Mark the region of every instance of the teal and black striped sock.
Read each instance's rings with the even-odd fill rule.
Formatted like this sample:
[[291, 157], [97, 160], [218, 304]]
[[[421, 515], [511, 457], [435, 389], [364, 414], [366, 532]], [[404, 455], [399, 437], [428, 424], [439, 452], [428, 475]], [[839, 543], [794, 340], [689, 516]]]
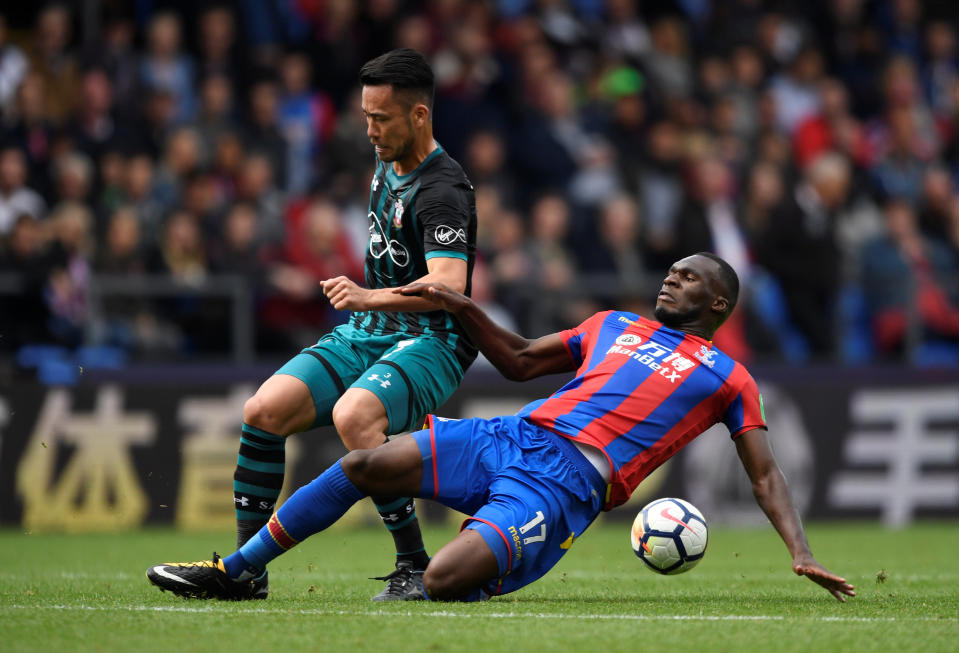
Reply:
[[410, 560], [416, 570], [424, 570], [429, 562], [415, 510], [415, 505], [412, 498], [401, 498], [395, 499], [379, 497], [373, 497], [374, 504], [384, 524], [393, 536], [396, 549], [397, 560]]
[[242, 430], [237, 466], [234, 476], [234, 496], [237, 524], [237, 544], [238, 548], [244, 544], [266, 524], [272, 515], [283, 484], [285, 471], [285, 438], [244, 423]]

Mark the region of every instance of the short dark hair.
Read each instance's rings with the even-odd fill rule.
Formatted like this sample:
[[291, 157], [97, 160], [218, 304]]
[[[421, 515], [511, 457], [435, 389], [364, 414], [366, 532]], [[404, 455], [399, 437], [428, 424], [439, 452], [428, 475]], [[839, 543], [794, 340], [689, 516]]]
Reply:
[[394, 90], [405, 92], [426, 105], [432, 112], [434, 93], [434, 73], [421, 53], [409, 48], [402, 48], [390, 51], [367, 62], [360, 70], [359, 81], [364, 86], [391, 86]]
[[719, 265], [720, 271], [719, 279], [724, 288], [724, 292], [729, 304], [729, 306], [725, 314], [724, 319], [730, 315], [735, 307], [738, 299], [740, 284], [737, 273], [729, 263], [714, 253], [708, 252], [698, 252], [695, 256], [701, 256], [713, 260]]

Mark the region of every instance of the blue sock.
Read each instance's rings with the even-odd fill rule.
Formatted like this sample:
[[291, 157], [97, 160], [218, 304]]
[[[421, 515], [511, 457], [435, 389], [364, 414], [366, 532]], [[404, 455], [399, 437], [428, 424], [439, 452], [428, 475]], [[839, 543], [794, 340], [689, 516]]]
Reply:
[[338, 520], [355, 503], [366, 495], [356, 488], [344, 473], [339, 461], [310, 483], [296, 491], [280, 508], [263, 528], [236, 552], [223, 559], [224, 566], [229, 576], [237, 578], [246, 570], [256, 576], [264, 570], [269, 562], [308, 537], [327, 528]]

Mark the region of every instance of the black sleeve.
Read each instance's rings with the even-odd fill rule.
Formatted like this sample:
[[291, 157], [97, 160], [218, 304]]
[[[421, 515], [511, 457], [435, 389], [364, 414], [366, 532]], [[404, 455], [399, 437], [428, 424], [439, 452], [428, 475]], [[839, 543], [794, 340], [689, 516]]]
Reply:
[[416, 209], [418, 219], [423, 229], [423, 247], [428, 259], [444, 253], [450, 253], [453, 257], [468, 259], [475, 251], [475, 201], [472, 187], [467, 180], [455, 180], [439, 181], [421, 189], [418, 195]]

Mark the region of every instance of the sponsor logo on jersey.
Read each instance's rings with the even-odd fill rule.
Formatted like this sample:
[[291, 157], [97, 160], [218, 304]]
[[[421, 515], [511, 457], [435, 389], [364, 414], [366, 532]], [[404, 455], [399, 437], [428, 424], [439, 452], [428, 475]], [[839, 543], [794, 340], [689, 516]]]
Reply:
[[411, 257], [406, 247], [401, 243], [394, 239], [387, 239], [385, 230], [382, 227], [376, 214], [371, 211], [368, 215], [370, 222], [369, 230], [370, 236], [369, 252], [375, 259], [379, 259], [388, 254], [393, 263], [400, 267], [408, 267]]
[[[644, 343], [642, 337], [634, 334], [622, 334], [607, 351], [606, 354], [624, 355], [658, 373], [672, 383], [682, 380], [681, 373], [689, 370], [695, 366], [695, 362], [659, 343], [650, 340]], [[630, 342], [620, 342], [627, 338]]]
[[456, 229], [447, 225], [441, 225], [436, 227], [434, 234], [434, 237], [437, 242], [441, 244], [448, 245], [457, 242], [467, 243], [466, 231], [462, 228]]
[[708, 349], [705, 345], [701, 345], [699, 352], [694, 353], [694, 357], [701, 361], [702, 364], [712, 369], [716, 363], [715, 358], [717, 354], [716, 350]]

